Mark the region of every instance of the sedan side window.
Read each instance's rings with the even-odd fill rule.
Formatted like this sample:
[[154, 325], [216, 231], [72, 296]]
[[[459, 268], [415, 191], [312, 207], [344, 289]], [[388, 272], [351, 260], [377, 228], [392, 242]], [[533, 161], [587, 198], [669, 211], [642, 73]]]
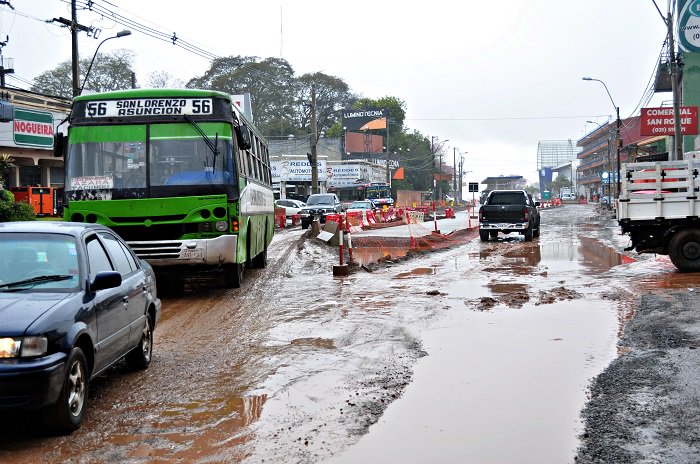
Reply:
[[108, 256], [106, 252], [97, 238], [98, 237], [93, 237], [87, 242], [86, 246], [89, 266], [90, 280], [92, 281], [97, 273], [103, 271], [112, 271], [113, 269]]
[[99, 235], [113, 260], [117, 271], [123, 276], [125, 276], [136, 270], [129, 261], [124, 250], [119, 242], [115, 237], [108, 233], [100, 232]]

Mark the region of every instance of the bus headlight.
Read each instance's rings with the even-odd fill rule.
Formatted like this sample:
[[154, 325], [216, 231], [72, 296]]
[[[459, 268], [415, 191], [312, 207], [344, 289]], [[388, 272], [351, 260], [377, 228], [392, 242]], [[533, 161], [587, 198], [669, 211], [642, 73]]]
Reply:
[[217, 221], [215, 224], [215, 226], [216, 230], [220, 232], [224, 232], [228, 230], [228, 225], [227, 221]]

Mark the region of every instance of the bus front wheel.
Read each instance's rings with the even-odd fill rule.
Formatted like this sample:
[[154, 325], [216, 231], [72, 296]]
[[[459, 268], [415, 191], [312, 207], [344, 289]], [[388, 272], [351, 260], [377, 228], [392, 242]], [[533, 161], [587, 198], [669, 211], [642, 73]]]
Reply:
[[224, 264], [224, 275], [225, 285], [229, 288], [239, 288], [243, 281], [244, 266], [242, 263]]

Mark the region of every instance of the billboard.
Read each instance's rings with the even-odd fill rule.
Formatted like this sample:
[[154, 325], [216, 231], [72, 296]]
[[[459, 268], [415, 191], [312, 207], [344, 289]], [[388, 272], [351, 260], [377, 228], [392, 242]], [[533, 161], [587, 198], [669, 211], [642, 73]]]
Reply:
[[[349, 132], [345, 134], [345, 150], [346, 154], [357, 154], [380, 153], [384, 153], [384, 137], [380, 135], [376, 135], [368, 133]], [[349, 155], [349, 159], [358, 158], [358, 156]]]
[[387, 126], [388, 109], [369, 109], [355, 110], [349, 109], [347, 110], [343, 110], [342, 117], [342, 125], [345, 129], [346, 132], [360, 132], [368, 130], [386, 130]]
[[15, 108], [14, 115], [14, 121], [12, 121], [13, 136], [13, 140], [16, 146], [24, 146], [49, 149], [53, 148], [54, 126], [54, 120], [53, 115], [49, 112], [26, 109]]
[[539, 179], [540, 193], [544, 199], [544, 192], [550, 188], [552, 182], [553, 174], [553, 169], [550, 167], [544, 167], [539, 170]]
[[[294, 160], [271, 161], [272, 182], [277, 183], [281, 181], [287, 182], [291, 181], [304, 182], [311, 182], [312, 174], [311, 165], [307, 160], [298, 159]], [[317, 160], [317, 167], [318, 180], [322, 182], [327, 180], [326, 160]]]
[[[659, 108], [642, 108], [640, 122], [640, 135], [645, 136], [654, 136], [675, 135], [675, 130], [674, 123], [675, 119], [672, 107], [661, 107]], [[684, 135], [698, 135], [698, 106], [684, 106], [679, 108], [681, 133]]]
[[680, 49], [686, 52], [700, 52], [700, 0], [680, 0], [678, 3], [678, 40]]

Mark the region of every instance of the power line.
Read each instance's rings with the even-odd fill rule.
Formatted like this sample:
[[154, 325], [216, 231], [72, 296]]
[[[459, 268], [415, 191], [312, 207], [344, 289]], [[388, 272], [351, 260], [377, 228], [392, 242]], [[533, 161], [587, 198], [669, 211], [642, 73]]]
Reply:
[[419, 121], [495, 121], [518, 120], [538, 120], [561, 119], [577, 119], [610, 116], [608, 115], [578, 115], [576, 116], [534, 116], [512, 117], [497, 117], [489, 118], [485, 117], [463, 118], [407, 118], [404, 120]]

